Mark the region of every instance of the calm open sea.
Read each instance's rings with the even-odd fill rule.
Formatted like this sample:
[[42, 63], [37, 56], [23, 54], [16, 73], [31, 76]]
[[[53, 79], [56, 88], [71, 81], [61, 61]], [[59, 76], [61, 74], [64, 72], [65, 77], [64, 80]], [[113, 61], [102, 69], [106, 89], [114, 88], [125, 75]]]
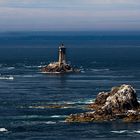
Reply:
[[[131, 140], [133, 139], [138, 140], [140, 137], [140, 123], [124, 123], [118, 122], [90, 123], [79, 123], [69, 124], [64, 121], [66, 117], [72, 113], [78, 113], [88, 111], [83, 107], [92, 102], [95, 98], [98, 92], [110, 90], [111, 86], [117, 86], [125, 83], [127, 84], [131, 84], [137, 91], [138, 98], [140, 98], [140, 32], [8, 32], [6, 33], [0, 33], [0, 140], [91, 140], [95, 139], [108, 140], [108, 139], [115, 140], [120, 140], [124, 139]], [[81, 73], [64, 75], [49, 75], [41, 73], [40, 68], [52, 61], [56, 61], [58, 56], [58, 47], [61, 42], [63, 42], [67, 49], [67, 61], [81, 69]], [[54, 108], [55, 105], [59, 108]]]

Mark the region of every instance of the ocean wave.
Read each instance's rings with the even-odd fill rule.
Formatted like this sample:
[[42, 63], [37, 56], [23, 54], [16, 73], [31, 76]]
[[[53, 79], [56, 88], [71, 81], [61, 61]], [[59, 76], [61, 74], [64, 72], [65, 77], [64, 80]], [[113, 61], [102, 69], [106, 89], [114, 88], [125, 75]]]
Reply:
[[107, 68], [105, 69], [88, 69], [91, 71], [96, 72], [109, 71], [111, 70]]
[[85, 73], [85, 71], [84, 70], [80, 70], [81, 73]]
[[121, 134], [125, 133], [134, 134], [135, 133], [140, 134], [140, 130], [131, 130], [133, 131], [125, 130], [120, 130], [116, 131], [110, 131], [113, 133]]
[[50, 105], [49, 103], [48, 105], [44, 105], [34, 106], [30, 106], [27, 108], [34, 109], [61, 109], [72, 108], [71, 104], [52, 104]]
[[43, 77], [43, 75], [38, 72], [37, 72], [33, 74], [24, 74], [19, 75], [17, 74], [13, 76], [16, 78], [34, 78]]
[[[66, 101], [54, 102], [50, 102], [43, 104], [45, 105], [41, 104], [40, 105], [38, 104], [29, 105], [28, 107], [21, 106], [21, 108], [37, 109], [43, 110], [46, 109], [44, 110], [49, 109], [67, 109], [78, 108], [82, 109], [84, 107], [82, 106], [88, 105], [93, 103], [95, 99], [90, 98], [90, 99], [83, 100], [73, 101]], [[56, 117], [64, 117], [66, 116], [61, 116], [53, 115], [55, 116], [51, 116], [55, 118]]]
[[14, 70], [16, 68], [12, 66], [11, 67], [3, 66], [1, 64], [0, 69], [2, 70], [6, 70], [4, 71], [9, 70]]
[[53, 118], [66, 118], [68, 116], [66, 115], [54, 115], [49, 117]]
[[45, 122], [45, 124], [56, 124], [58, 122], [52, 121], [49, 121]]
[[28, 78], [39, 77], [43, 75], [39, 74], [30, 74], [28, 75], [18, 75], [21, 77]]
[[63, 103], [71, 105], [80, 104], [90, 104], [94, 102], [94, 99], [88, 99], [84, 100], [82, 100], [74, 101], [65, 102]]
[[62, 72], [41, 72], [39, 73], [46, 74], [60, 74]]
[[14, 80], [14, 77], [12, 76], [0, 76], [0, 80]]
[[134, 133], [136, 133], [140, 134], [140, 130], [135, 131], [137, 130], [135, 130]]
[[15, 120], [23, 120], [36, 119], [56, 119], [65, 118], [68, 116], [66, 115], [52, 115], [48, 116], [44, 115], [24, 115], [20, 116], [8, 116], [4, 118], [8, 120], [10, 119]]
[[120, 134], [128, 132], [128, 130], [120, 130], [118, 131], [112, 131], [110, 132]]
[[81, 98], [81, 100], [73, 101], [62, 101], [58, 102], [60, 101], [56, 102], [50, 102], [46, 103], [43, 105], [38, 105], [40, 104], [36, 105], [32, 105], [28, 107], [31, 108], [41, 108], [42, 109], [46, 108], [50, 107], [48, 108], [53, 107], [57, 107], [55, 108], [59, 107], [63, 107], [61, 108], [66, 107], [72, 107], [68, 105], [84, 104], [89, 104], [93, 103], [95, 99], [91, 98], [89, 99], [82, 100]]
[[12, 70], [16, 68], [14, 67], [7, 67], [8, 70]]
[[0, 132], [6, 132], [9, 131], [5, 128], [0, 128]]
[[30, 68], [28, 69], [35, 68], [41, 68], [47, 66], [45, 65], [24, 65], [25, 68]]
[[62, 120], [58, 121], [49, 121], [43, 122], [44, 125], [44, 123], [48, 125], [52, 125], [60, 123], [66, 123], [66, 121], [65, 120]]
[[66, 121], [65, 120], [61, 121], [63, 120], [59, 121], [59, 123], [66, 123]]

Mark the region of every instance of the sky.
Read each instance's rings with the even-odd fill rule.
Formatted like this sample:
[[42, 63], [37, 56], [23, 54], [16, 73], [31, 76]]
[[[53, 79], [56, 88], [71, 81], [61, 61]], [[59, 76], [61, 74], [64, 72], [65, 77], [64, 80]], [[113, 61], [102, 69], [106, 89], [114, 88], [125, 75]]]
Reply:
[[0, 0], [0, 31], [22, 31], [20, 30], [29, 31], [86, 31], [107, 30], [130, 30], [128, 31], [140, 30], [140, 0]]

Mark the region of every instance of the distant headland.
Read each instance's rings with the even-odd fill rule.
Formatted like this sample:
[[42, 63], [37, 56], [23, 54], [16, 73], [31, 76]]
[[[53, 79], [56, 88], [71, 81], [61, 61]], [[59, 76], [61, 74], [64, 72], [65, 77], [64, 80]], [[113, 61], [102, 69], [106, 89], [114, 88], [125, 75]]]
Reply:
[[79, 70], [74, 68], [69, 64], [66, 62], [66, 49], [64, 45], [65, 44], [61, 44], [59, 47], [59, 57], [57, 62], [52, 62], [46, 66], [41, 69], [42, 72], [47, 73], [68, 73], [75, 72], [79, 72]]

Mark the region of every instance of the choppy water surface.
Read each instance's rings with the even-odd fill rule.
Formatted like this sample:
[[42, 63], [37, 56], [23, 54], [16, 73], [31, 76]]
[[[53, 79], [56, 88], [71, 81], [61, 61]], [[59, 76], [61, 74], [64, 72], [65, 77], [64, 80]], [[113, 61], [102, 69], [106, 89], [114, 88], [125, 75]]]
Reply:
[[[139, 139], [140, 135], [140, 127], [139, 123], [120, 123], [116, 122], [92, 123], [86, 123], [78, 124], [80, 123], [69, 124], [65, 122], [65, 118], [72, 113], [78, 113], [86, 111], [85, 106], [94, 100], [98, 92], [110, 90], [111, 86], [116, 86], [124, 83], [133, 85], [137, 89], [138, 98], [140, 98], [140, 45], [139, 41], [140, 37], [138, 33], [136, 35], [128, 36], [124, 34], [119, 35], [93, 34], [72, 35], [72, 33], [68, 35], [64, 34], [55, 36], [52, 34], [38, 33], [37, 35], [33, 33], [22, 34], [10, 34], [0, 34], [0, 40], [1, 44], [0, 47], [0, 139], [3, 140], [48, 140], [57, 139], [55, 140], [80, 139], [86, 140], [93, 139], [100, 139], [107, 140], [108, 138], [113, 139], [118, 139], [122, 140], [123, 138], [132, 139]], [[52, 60], [57, 60], [57, 42], [61, 41], [66, 42], [68, 61], [74, 65], [81, 69], [81, 73], [64, 75], [49, 75], [41, 73], [40, 68], [48, 63]], [[7, 37], [10, 43], [6, 42]]]

